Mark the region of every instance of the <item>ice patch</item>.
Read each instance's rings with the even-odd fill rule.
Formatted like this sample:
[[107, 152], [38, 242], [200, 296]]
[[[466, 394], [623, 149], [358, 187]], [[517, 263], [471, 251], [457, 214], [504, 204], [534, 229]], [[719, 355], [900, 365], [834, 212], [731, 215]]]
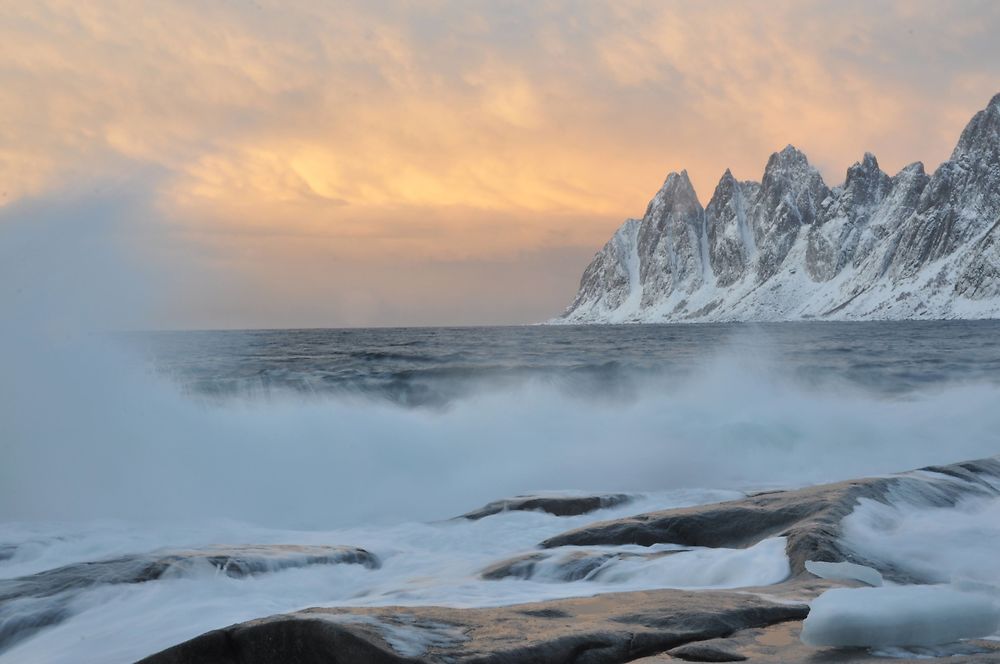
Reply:
[[1000, 629], [1000, 607], [985, 595], [961, 592], [948, 587], [920, 585], [873, 588], [840, 588], [827, 591], [810, 604], [810, 613], [803, 625], [801, 638], [804, 643], [815, 646], [858, 647], [930, 646], [949, 643], [964, 639], [990, 636]]
[[870, 567], [847, 562], [806, 561], [805, 566], [806, 570], [816, 576], [824, 579], [839, 580], [853, 580], [861, 582], [873, 587], [879, 587], [883, 585], [883, 578], [880, 572]]

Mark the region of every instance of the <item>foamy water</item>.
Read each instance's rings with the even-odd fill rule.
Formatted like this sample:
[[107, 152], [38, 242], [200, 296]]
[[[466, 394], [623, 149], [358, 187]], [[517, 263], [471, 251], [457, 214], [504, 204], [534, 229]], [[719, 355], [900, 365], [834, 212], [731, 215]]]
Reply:
[[874, 562], [893, 567], [924, 583], [949, 584], [962, 588], [990, 593], [1000, 600], [1000, 499], [970, 496], [953, 507], [930, 507], [915, 497], [896, 494], [889, 504], [863, 499], [857, 509], [843, 521], [845, 544]]
[[[676, 506], [735, 497], [731, 492], [683, 491], [647, 497], [629, 507], [565, 519], [541, 513], [510, 512], [475, 521], [462, 520], [316, 531], [268, 529], [237, 523], [147, 526], [112, 522], [70, 525], [9, 525], [6, 532], [34, 543], [0, 565], [0, 575], [11, 578], [83, 560], [95, 560], [161, 548], [197, 548], [220, 542], [323, 544], [353, 544], [377, 553], [383, 565], [374, 571], [358, 565], [318, 565], [234, 579], [210, 568], [147, 583], [100, 586], [77, 594], [68, 606], [73, 616], [0, 654], [3, 662], [128, 662], [213, 628], [256, 617], [313, 606], [368, 606], [405, 605], [490, 606], [607, 592], [663, 587], [719, 588], [778, 583], [789, 574], [783, 539], [769, 539], [750, 549], [693, 549], [645, 562], [624, 561], [607, 563], [599, 580], [560, 581], [540, 571], [537, 579], [482, 580], [478, 572], [498, 560], [532, 551], [539, 541], [573, 526], [643, 510]], [[651, 549], [639, 547], [610, 547], [606, 550], [645, 552], [678, 549], [665, 545]]]
[[[5, 463], [0, 468], [0, 544], [15, 552], [0, 564], [0, 579], [12, 579], [70, 564], [130, 554], [223, 544], [332, 544], [364, 547], [382, 559], [380, 570], [354, 565], [319, 565], [235, 579], [207, 568], [144, 583], [105, 585], [37, 602], [65, 601], [65, 618], [0, 652], [1, 662], [127, 662], [211, 629], [256, 617], [313, 606], [442, 604], [456, 606], [487, 606], [640, 588], [762, 586], [783, 580], [789, 571], [780, 538], [743, 550], [692, 550], [649, 560], [612, 560], [599, 576], [567, 583], [541, 569], [533, 579], [482, 580], [477, 573], [494, 562], [531, 551], [543, 539], [591, 521], [655, 509], [730, 499], [751, 488], [799, 485], [987, 456], [1000, 452], [1000, 387], [969, 364], [991, 366], [996, 326], [958, 324], [930, 331], [918, 326], [909, 347], [901, 328], [847, 326], [840, 341], [826, 328], [819, 343], [808, 325], [789, 336], [736, 326], [709, 334], [694, 326], [661, 347], [648, 334], [639, 340], [610, 331], [588, 347], [571, 329], [548, 330], [543, 350], [517, 340], [504, 352], [483, 346], [471, 360], [440, 355], [455, 338], [403, 358], [373, 356], [354, 366], [365, 349], [348, 347], [345, 355], [284, 351], [274, 336], [266, 339], [274, 352], [262, 359], [241, 346], [206, 358], [190, 353], [151, 366], [97, 338], [16, 338], [1, 349], [6, 368], [2, 425]], [[847, 531], [869, 555], [911, 561], [936, 526], [956, 544], [919, 565], [985, 583], [997, 577], [987, 558], [998, 540], [977, 535], [977, 522], [996, 518], [994, 506], [961, 505], [957, 510], [886, 512], [867, 505]], [[645, 496], [633, 504], [580, 517], [511, 512], [475, 521], [442, 521], [497, 498], [540, 490], [621, 491]], [[896, 519], [890, 538], [876, 536], [885, 521]], [[882, 368], [857, 359], [860, 354], [881, 358]], [[907, 357], [916, 347], [927, 348], [924, 359]], [[627, 359], [610, 369], [601, 367], [614, 356]], [[561, 344], [575, 354], [558, 359]]]

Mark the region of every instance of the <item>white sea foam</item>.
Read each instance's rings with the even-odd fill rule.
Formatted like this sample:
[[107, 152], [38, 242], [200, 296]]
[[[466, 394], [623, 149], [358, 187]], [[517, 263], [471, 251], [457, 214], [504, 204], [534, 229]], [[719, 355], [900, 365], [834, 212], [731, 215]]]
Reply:
[[842, 521], [844, 545], [885, 569], [895, 569], [923, 583], [952, 583], [965, 587], [1000, 588], [1000, 499], [986, 497], [965, 499], [954, 507], [930, 507], [895, 498], [890, 504], [863, 499], [856, 510]]
[[[210, 526], [146, 526], [124, 523], [80, 524], [71, 528], [57, 525], [27, 529], [36, 542], [30, 551], [0, 565], [4, 577], [19, 576], [56, 565], [160, 547], [191, 548], [234, 538], [257, 543], [350, 544], [366, 548], [381, 557], [382, 567], [373, 571], [358, 565], [317, 566], [285, 570], [238, 579], [205, 569], [141, 584], [102, 586], [77, 594], [68, 606], [74, 616], [0, 653], [0, 662], [127, 662], [206, 631], [240, 621], [314, 606], [412, 606], [432, 604], [464, 607], [501, 605], [598, 593], [665, 587], [710, 588], [764, 585], [781, 581], [789, 574], [782, 538], [768, 540], [748, 549], [695, 549], [644, 562], [632, 561], [613, 564], [598, 579], [556, 583], [549, 579], [487, 581], [479, 577], [479, 571], [500, 559], [532, 551], [539, 541], [569, 528], [642, 510], [684, 505], [733, 496], [725, 492], [681, 492], [650, 496], [632, 505], [564, 519], [539, 512], [509, 512], [475, 521], [462, 520], [346, 528], [333, 531], [293, 531], [269, 529], [229, 522]], [[615, 549], [647, 553], [656, 549], [624, 547]]]

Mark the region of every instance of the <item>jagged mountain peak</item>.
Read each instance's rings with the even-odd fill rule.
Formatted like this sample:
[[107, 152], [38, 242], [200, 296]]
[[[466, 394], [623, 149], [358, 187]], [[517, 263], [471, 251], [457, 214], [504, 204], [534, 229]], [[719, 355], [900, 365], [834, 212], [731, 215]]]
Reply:
[[820, 174], [809, 162], [806, 154], [789, 144], [780, 151], [772, 154], [767, 162], [762, 179], [762, 185], [767, 188], [788, 180], [795, 180], [807, 175], [815, 174], [818, 179]]
[[711, 200], [716, 198], [723, 194], [729, 196], [732, 191], [738, 190], [748, 195], [760, 188], [760, 182], [750, 180], [742, 181], [736, 178], [731, 169], [727, 168], [721, 176], [714, 190], [712, 198], [706, 208], [711, 204]]
[[727, 168], [722, 175], [716, 186], [715, 191], [712, 198], [714, 199], [724, 192], [726, 192], [739, 187], [740, 185], [739, 181], [734, 176], [729, 168]]
[[[761, 235], [769, 235], [776, 229], [790, 230], [797, 226], [813, 224], [820, 203], [829, 195], [829, 191], [819, 172], [809, 163], [806, 154], [789, 144], [781, 151], [771, 155], [763, 175], [758, 200], [754, 204], [754, 224], [758, 242], [764, 239]], [[778, 253], [783, 256], [792, 238], [786, 237], [780, 242], [783, 247]]]
[[830, 189], [802, 151], [790, 145], [770, 155], [761, 182], [737, 181], [729, 168], [724, 171], [706, 208], [702, 208], [686, 171], [671, 173], [652, 200], [642, 221], [624, 224], [587, 267], [577, 298], [562, 319], [568, 322], [651, 322], [801, 319], [1000, 318], [1000, 98], [999, 94], [970, 120], [951, 159], [929, 176], [921, 162], [913, 162], [889, 178], [870, 151], [847, 169], [844, 185]]
[[876, 156], [871, 152], [866, 151], [861, 161], [856, 163], [855, 166], [859, 166], [867, 170], [881, 170], [878, 163]]
[[861, 161], [853, 163], [848, 169], [845, 185], [850, 186], [852, 180], [857, 180], [863, 178], [869, 178], [873, 176], [887, 175], [881, 169], [875, 156], [870, 152], [866, 152]]
[[951, 156], [951, 161], [960, 161], [964, 158], [977, 155], [985, 150], [995, 156], [1000, 150], [1000, 94], [993, 97], [987, 107], [975, 114], [963, 131], [956, 147]]
[[926, 175], [925, 166], [922, 161], [915, 161], [903, 167], [893, 178], [897, 178], [901, 176]]
[[765, 173], [769, 168], [796, 166], [809, 166], [808, 159], [804, 152], [789, 143], [782, 150], [772, 153], [765, 168]]
[[668, 191], [676, 194], [694, 194], [695, 192], [693, 185], [689, 177], [688, 173], [686, 169], [679, 172], [671, 172], [666, 179], [663, 186], [661, 187], [661, 191]]
[[868, 207], [885, 196], [891, 185], [891, 178], [879, 166], [876, 158], [872, 153], [866, 152], [862, 160], [848, 168], [844, 188], [844, 194], [854, 204], [864, 203]]
[[663, 212], [676, 206], [696, 207], [700, 209], [700, 203], [686, 170], [669, 173], [660, 189], [647, 206], [645, 217], [662, 216]]
[[669, 172], [662, 185], [661, 190], [670, 186], [680, 186], [685, 184], [690, 185], [690, 178], [685, 168], [680, 171], [673, 171]]

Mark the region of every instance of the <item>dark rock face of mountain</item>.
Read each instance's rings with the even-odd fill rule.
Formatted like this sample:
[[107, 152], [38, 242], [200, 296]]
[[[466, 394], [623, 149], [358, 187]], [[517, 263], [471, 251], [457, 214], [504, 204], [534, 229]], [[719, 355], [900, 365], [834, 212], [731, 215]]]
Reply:
[[769, 158], [761, 182], [739, 181], [727, 169], [705, 208], [700, 205], [686, 172], [671, 173], [641, 219], [628, 219], [587, 267], [574, 302], [557, 322], [576, 323], [826, 319], [1000, 318], [1000, 98], [999, 94], [968, 123], [950, 159], [928, 177], [921, 163], [912, 164], [890, 178], [870, 152], [848, 169], [843, 186], [829, 188], [801, 151], [789, 145]]
[[761, 188], [750, 204], [751, 227], [758, 250], [756, 265], [756, 276], [759, 281], [765, 281], [777, 274], [799, 236], [803, 232], [822, 223], [822, 204], [831, 195], [819, 173], [810, 165], [802, 152], [789, 145], [780, 152], [772, 154], [765, 169]]
[[[646, 259], [640, 262], [640, 281], [654, 285], [653, 293], [657, 289], [695, 289], [705, 281], [701, 259], [704, 231], [704, 215], [686, 171], [679, 174], [670, 174], [663, 186], [650, 203], [639, 229], [637, 247], [640, 255]], [[651, 302], [644, 300], [642, 304], [647, 305]]]
[[747, 267], [757, 251], [747, 216], [750, 202], [759, 190], [757, 183], [750, 182], [740, 183], [727, 168], [706, 209], [706, 229], [709, 247], [709, 256], [717, 286], [724, 287], [729, 286], [743, 278]]

